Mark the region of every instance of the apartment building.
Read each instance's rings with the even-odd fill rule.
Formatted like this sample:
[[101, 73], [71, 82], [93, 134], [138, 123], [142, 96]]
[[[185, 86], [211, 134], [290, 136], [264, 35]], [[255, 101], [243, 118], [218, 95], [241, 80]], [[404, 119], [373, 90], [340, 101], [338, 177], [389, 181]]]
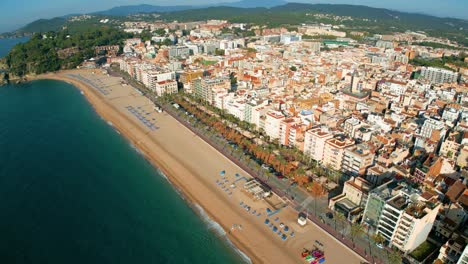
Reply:
[[175, 72], [171, 71], [156, 70], [152, 69], [150, 70], [144, 70], [141, 75], [142, 77], [141, 81], [145, 86], [154, 91], [156, 91], [157, 87], [165, 86], [169, 83], [172, 83], [170, 84], [171, 86], [174, 82], [176, 86], [176, 92], [177, 90], [177, 83], [175, 80]]
[[460, 115], [460, 111], [452, 107], [446, 107], [443, 112], [442, 117], [443, 120], [446, 120], [450, 122], [453, 122], [457, 121]]
[[211, 104], [214, 104], [214, 94], [218, 91], [228, 92], [231, 87], [230, 81], [228, 77], [219, 77], [215, 78], [199, 78], [193, 81], [194, 91], [196, 96], [203, 99]]
[[458, 264], [468, 264], [468, 246], [465, 246], [465, 248], [457, 263]]
[[416, 138], [415, 146], [420, 147], [426, 146], [425, 145], [426, 138], [431, 140], [436, 142], [434, 143], [438, 143], [440, 139], [444, 137], [446, 133], [446, 129], [444, 123], [441, 121], [434, 119], [428, 118], [430, 119], [426, 119], [422, 127], [420, 133], [420, 137]]
[[460, 144], [458, 143], [455, 135], [450, 135], [441, 145], [441, 147], [438, 154], [452, 159], [455, 159], [458, 154], [460, 148]]
[[421, 70], [421, 78], [425, 79], [435, 84], [444, 83], [455, 83], [457, 82], [460, 74], [452, 71], [439, 68], [429, 67], [423, 67]]
[[[291, 127], [296, 123], [294, 119], [290, 118], [283, 120], [280, 123], [280, 128], [279, 143], [286, 146], [290, 146], [291, 145], [289, 140], [290, 138]], [[291, 142], [293, 146], [294, 143], [295, 142]]]
[[361, 125], [361, 121], [358, 119], [354, 117], [351, 117], [344, 122], [344, 133], [349, 136], [349, 137], [354, 138], [357, 130], [358, 130]]
[[[441, 261], [442, 263], [447, 264], [455, 264], [459, 261], [461, 260], [462, 254], [463, 254], [467, 244], [465, 238], [462, 236], [456, 235], [456, 237], [449, 239], [440, 249], [439, 254], [437, 259]], [[468, 257], [465, 262], [468, 263]]]
[[342, 167], [342, 171], [348, 174], [353, 175], [363, 175], [366, 173], [366, 169], [372, 165], [374, 160], [375, 155], [369, 145], [364, 143], [345, 149], [343, 158]]
[[265, 127], [264, 129], [266, 134], [272, 139], [280, 139], [280, 126], [281, 122], [285, 119], [285, 117], [281, 112], [277, 111], [270, 111], [264, 116], [266, 117], [265, 122]]
[[322, 128], [318, 127], [319, 128], [313, 128], [307, 131], [306, 131], [304, 139], [304, 153], [309, 156], [313, 159], [317, 161], [322, 161], [323, 159], [325, 144], [327, 140], [332, 138], [334, 136], [326, 128]]
[[190, 55], [190, 51], [189, 47], [185, 46], [171, 46], [169, 49], [169, 59], [182, 57], [187, 57]]
[[345, 149], [354, 145], [354, 141], [348, 138], [342, 137], [338, 137], [334, 138], [326, 140], [323, 156], [323, 164], [330, 167], [335, 170], [341, 170], [342, 166]]
[[164, 81], [163, 81], [156, 83], [154, 91], [156, 92], [157, 96], [162, 96], [168, 94], [173, 94], [178, 92], [178, 86], [176, 81], [174, 80], [166, 80]]
[[440, 207], [440, 204], [427, 201], [410, 189], [408, 190], [400, 190], [398, 194], [385, 201], [379, 219], [377, 230], [391, 245], [406, 253], [411, 252], [426, 240], [433, 226]]

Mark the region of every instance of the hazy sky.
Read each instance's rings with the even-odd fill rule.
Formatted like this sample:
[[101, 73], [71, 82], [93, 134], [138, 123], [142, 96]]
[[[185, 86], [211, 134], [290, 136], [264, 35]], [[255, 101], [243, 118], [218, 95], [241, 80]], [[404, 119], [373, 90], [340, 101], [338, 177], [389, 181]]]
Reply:
[[[8, 31], [16, 29], [30, 22], [40, 18], [49, 18], [74, 13], [82, 13], [102, 10], [121, 5], [147, 4], [160, 5], [194, 5], [225, 2], [232, 2], [237, 0], [175, 0], [171, 1], [165, 0], [0, 0], [0, 32]], [[447, 16], [468, 19], [468, 0], [288, 0], [291, 2], [354, 4], [366, 5], [374, 7], [382, 7], [396, 10], [423, 13], [441, 16]]]

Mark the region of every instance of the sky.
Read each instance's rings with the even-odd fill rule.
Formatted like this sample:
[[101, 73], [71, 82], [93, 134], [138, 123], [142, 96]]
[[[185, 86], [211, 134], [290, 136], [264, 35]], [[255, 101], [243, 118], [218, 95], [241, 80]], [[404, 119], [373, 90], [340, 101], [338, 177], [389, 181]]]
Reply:
[[[0, 32], [12, 31], [21, 27], [28, 23], [41, 18], [50, 18], [69, 14], [93, 12], [103, 10], [122, 5], [148, 4], [159, 5], [196, 5], [225, 2], [232, 2], [236, 0], [164, 0], [58, 0], [0, 0]], [[292, 2], [320, 3], [341, 4], [355, 4], [392, 9], [402, 11], [422, 13], [445, 17], [454, 17], [468, 19], [468, 0], [286, 0]]]

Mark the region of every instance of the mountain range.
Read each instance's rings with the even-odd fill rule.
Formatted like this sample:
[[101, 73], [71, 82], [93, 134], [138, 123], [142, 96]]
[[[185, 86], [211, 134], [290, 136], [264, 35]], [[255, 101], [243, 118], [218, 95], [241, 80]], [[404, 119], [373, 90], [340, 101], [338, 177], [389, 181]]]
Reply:
[[92, 13], [97, 15], [120, 16], [124, 16], [142, 13], [162, 13], [180, 11], [195, 9], [199, 9], [211, 7], [221, 7], [219, 6], [242, 8], [253, 8], [260, 7], [269, 8], [284, 5], [288, 2], [281, 0], [244, 0], [236, 2], [229, 2], [206, 5], [187, 5], [167, 6], [147, 5], [149, 4], [118, 6], [107, 10]]
[[[383, 34], [408, 30], [419, 31], [424, 31], [430, 35], [446, 37], [463, 44], [468, 43], [466, 36], [468, 32], [468, 20], [449, 18], [442, 18], [428, 15], [409, 13], [380, 8], [353, 5], [292, 3], [281, 0], [243, 0], [238, 2], [217, 4], [208, 6], [170, 6], [136, 5], [115, 7], [108, 10], [93, 13], [93, 15], [107, 17], [124, 17], [135, 14], [154, 13], [160, 14], [159, 18], [168, 21], [191, 21], [213, 19], [224, 19], [233, 22], [241, 22], [272, 26], [289, 25], [296, 25], [304, 23], [320, 23], [341, 24], [347, 27], [368, 32], [372, 34], [379, 33]], [[49, 31], [55, 31], [68, 24], [68, 15], [58, 18], [38, 20], [29, 24], [14, 33], [18, 34]], [[330, 17], [315, 17], [314, 14], [325, 14], [352, 18], [339, 21], [338, 22]]]

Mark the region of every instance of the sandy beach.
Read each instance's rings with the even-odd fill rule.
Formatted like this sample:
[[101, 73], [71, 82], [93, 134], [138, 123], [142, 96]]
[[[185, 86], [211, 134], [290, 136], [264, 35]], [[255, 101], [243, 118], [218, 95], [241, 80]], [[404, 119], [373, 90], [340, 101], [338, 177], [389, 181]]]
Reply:
[[[179, 189], [190, 202], [203, 208], [207, 215], [222, 226], [230, 240], [255, 263], [307, 263], [299, 257], [304, 248], [310, 248], [317, 239], [324, 245], [326, 263], [359, 263], [363, 260], [356, 254], [310, 222], [304, 228], [297, 225], [297, 214], [291, 207], [285, 207], [273, 216], [267, 217], [266, 208], [281, 208], [282, 202], [277, 196], [266, 201], [255, 200], [243, 191], [242, 187], [249, 175], [169, 115], [155, 111], [153, 103], [130, 86], [121, 84], [121, 78], [108, 76], [97, 70], [72, 70], [38, 76], [33, 79], [51, 79], [65, 81], [72, 84], [80, 89], [99, 115], [109, 122], [137, 148], [141, 151], [148, 160], [165, 174], [174, 186]], [[278, 227], [282, 223], [290, 228], [283, 232], [288, 238], [284, 240], [263, 222], [267, 218]], [[245, 210], [244, 205], [249, 205], [250, 211]], [[226, 172], [224, 176], [219, 173], [224, 170]], [[242, 227], [230, 230], [233, 226]], [[129, 177], [138, 177], [138, 175], [129, 175]]]

